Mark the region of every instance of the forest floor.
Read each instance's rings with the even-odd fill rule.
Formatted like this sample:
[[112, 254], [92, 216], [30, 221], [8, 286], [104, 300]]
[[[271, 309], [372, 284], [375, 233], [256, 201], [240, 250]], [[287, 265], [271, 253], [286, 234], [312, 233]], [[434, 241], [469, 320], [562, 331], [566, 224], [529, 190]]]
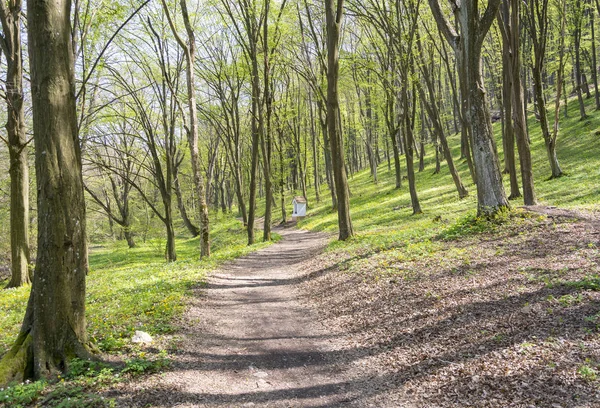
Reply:
[[283, 239], [278, 243], [229, 263], [210, 276], [206, 285], [195, 290], [196, 295], [188, 310], [181, 318], [180, 339], [171, 351], [173, 361], [165, 372], [125, 385], [123, 389], [112, 390], [107, 396], [117, 399], [118, 406], [212, 407], [281, 406], [327, 407], [342, 406], [356, 398], [356, 390], [344, 373], [344, 367], [336, 360], [340, 352], [338, 337], [320, 324], [314, 308], [301, 301], [300, 284], [312, 270], [306, 270], [308, 263], [321, 253], [327, 244], [329, 236], [323, 233], [311, 233], [288, 226], [275, 229]]
[[211, 277], [207, 286], [197, 289], [195, 299], [181, 321], [181, 339], [172, 345], [173, 362], [167, 371], [122, 386], [107, 393], [121, 406], [219, 407], [468, 407], [600, 407], [600, 218], [594, 214], [537, 206], [496, 224], [448, 226], [447, 233], [430, 240], [393, 248], [349, 252], [325, 249], [329, 236], [287, 228], [279, 229], [281, 242], [226, 265]]

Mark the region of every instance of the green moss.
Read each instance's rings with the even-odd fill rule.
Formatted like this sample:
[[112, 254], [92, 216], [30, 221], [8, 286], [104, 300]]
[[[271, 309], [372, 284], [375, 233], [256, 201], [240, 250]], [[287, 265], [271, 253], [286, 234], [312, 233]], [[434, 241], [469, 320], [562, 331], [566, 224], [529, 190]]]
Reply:
[[0, 361], [0, 385], [6, 385], [12, 382], [22, 382], [26, 373], [28, 361], [31, 354], [30, 345], [31, 347], [32, 338], [30, 334], [28, 334], [23, 337], [18, 338], [14, 345], [3, 357]]

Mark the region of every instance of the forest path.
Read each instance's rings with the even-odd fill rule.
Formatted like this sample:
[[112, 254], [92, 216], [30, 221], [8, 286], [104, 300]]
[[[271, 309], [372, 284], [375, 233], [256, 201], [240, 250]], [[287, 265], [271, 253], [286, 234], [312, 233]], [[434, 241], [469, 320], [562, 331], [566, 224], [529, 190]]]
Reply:
[[347, 378], [336, 345], [337, 337], [319, 324], [314, 311], [301, 300], [298, 285], [307, 274], [306, 264], [324, 249], [328, 238], [325, 234], [309, 232], [287, 227], [279, 227], [274, 230], [283, 237], [280, 242], [229, 263], [210, 276], [207, 286], [199, 290], [185, 317], [188, 326], [182, 332], [183, 339], [172, 364], [166, 373], [151, 377], [135, 385], [132, 391], [118, 399], [119, 406], [219, 407], [323, 407], [346, 406], [357, 396], [351, 380]]

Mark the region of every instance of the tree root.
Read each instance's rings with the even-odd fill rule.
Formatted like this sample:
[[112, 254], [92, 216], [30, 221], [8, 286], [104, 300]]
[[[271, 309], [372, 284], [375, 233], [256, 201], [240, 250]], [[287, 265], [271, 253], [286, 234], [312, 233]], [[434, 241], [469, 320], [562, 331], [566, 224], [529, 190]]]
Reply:
[[26, 332], [18, 337], [17, 340], [13, 346], [3, 357], [0, 361], [0, 386], [4, 386], [14, 382], [21, 382], [33, 376], [33, 360], [32, 337], [30, 333]]

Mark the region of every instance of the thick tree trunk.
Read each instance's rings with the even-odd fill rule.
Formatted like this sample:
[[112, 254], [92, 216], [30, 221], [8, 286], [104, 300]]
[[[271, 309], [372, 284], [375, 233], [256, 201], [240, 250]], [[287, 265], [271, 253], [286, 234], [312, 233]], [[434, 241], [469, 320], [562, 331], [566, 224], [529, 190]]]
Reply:
[[70, 17], [71, 3], [67, 0], [45, 1], [31, 0], [27, 2], [28, 16], [28, 43], [30, 58], [36, 162], [36, 174], [38, 190], [38, 254], [32, 288], [20, 335], [12, 348], [0, 363], [0, 384], [12, 380], [21, 381], [26, 378], [50, 378], [68, 369], [70, 359], [74, 357], [87, 358], [85, 320], [85, 280], [88, 269], [85, 206], [75, 100], [74, 64], [71, 37]]
[[451, 30], [441, 11], [437, 0], [430, 0], [438, 25], [455, 48], [461, 71], [461, 80], [465, 85], [468, 109], [467, 120], [471, 129], [473, 160], [476, 179], [478, 199], [478, 215], [492, 215], [503, 208], [509, 207], [503, 185], [499, 162], [495, 145], [481, 67], [481, 51], [484, 38], [492, 24], [499, 7], [500, 0], [489, 0], [485, 13], [480, 17], [477, 2], [464, 2], [454, 10], [461, 29], [460, 37]]
[[135, 248], [136, 246], [134, 236], [130, 229], [128, 227], [124, 227], [123, 229], [123, 233], [129, 248]]
[[325, 6], [326, 12], [327, 42], [327, 120], [329, 139], [331, 150], [334, 177], [338, 203], [337, 207], [338, 213], [339, 239], [345, 240], [353, 236], [353, 229], [350, 215], [348, 187], [344, 156], [343, 141], [339, 116], [338, 76], [339, 72], [339, 44], [340, 32], [343, 16], [343, 0], [326, 0]]

